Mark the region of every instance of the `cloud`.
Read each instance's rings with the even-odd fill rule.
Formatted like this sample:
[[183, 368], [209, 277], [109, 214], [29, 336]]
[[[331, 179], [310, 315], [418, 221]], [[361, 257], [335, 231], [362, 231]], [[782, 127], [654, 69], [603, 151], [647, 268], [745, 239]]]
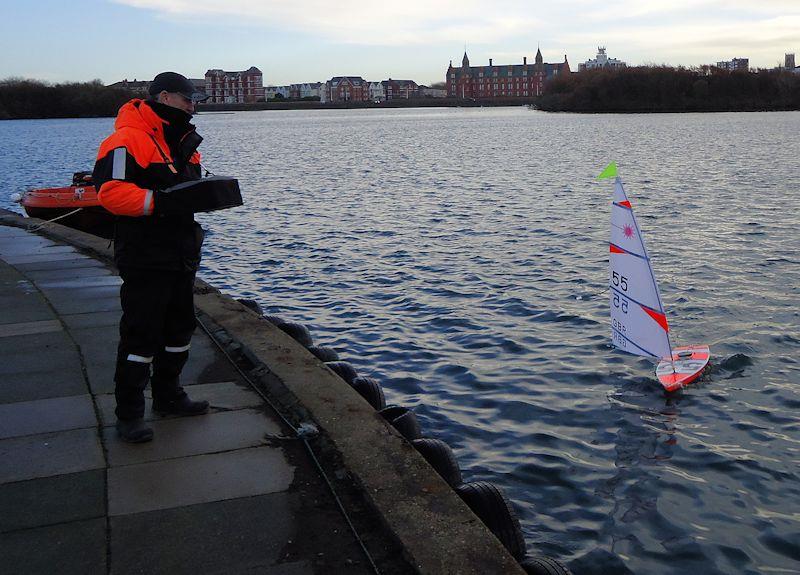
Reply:
[[592, 0], [569, 0], [541, 5], [525, 0], [496, 0], [492, 3], [478, 0], [406, 0], [395, 2], [353, 0], [111, 0], [118, 3], [155, 12], [165, 18], [187, 21], [210, 21], [233, 25], [252, 25], [286, 33], [299, 33], [314, 40], [343, 45], [380, 46], [484, 46], [487, 53], [511, 52], [518, 47], [531, 47], [541, 42], [542, 49], [555, 53], [587, 54], [599, 44], [607, 44], [619, 57], [636, 63], [663, 61], [691, 64], [748, 54], [751, 59], [765, 58], [762, 65], [770, 64], [786, 50], [800, 49], [800, 0], [606, 0], [603, 4]]
[[[624, 53], [640, 55], [638, 61], [628, 61], [632, 64], [670, 62], [676, 64], [694, 65], [739, 57], [749, 57], [752, 65], [774, 65], [782, 56], [784, 51], [792, 51], [793, 46], [800, 50], [800, 13], [793, 15], [751, 20], [745, 25], [719, 17], [710, 17], [696, 20], [678, 27], [668, 23], [643, 25], [632, 27], [617, 24], [603, 31], [603, 38], [613, 39], [615, 57], [625, 60], [629, 57]], [[589, 31], [564, 35], [560, 39], [568, 45], [581, 45], [596, 39], [597, 35]]]
[[501, 2], [502, 8], [488, 11], [482, 3], [475, 0], [436, 0], [405, 0], [401, 2], [366, 2], [362, 0], [341, 0], [334, 2], [319, 0], [288, 1], [284, 0], [225, 0], [114, 0], [120, 4], [153, 11], [166, 17], [197, 18], [212, 18], [227, 17], [242, 24], [257, 24], [276, 28], [293, 30], [319, 36], [323, 39], [345, 44], [394, 45], [451, 42], [489, 43], [526, 33], [532, 28], [541, 25], [524, 2], [514, 1]]

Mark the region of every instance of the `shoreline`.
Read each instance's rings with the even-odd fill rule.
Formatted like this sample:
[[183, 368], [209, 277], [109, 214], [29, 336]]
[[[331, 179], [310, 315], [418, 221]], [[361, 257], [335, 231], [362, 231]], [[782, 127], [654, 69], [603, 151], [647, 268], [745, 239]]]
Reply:
[[[377, 104], [370, 102], [360, 102], [322, 103], [313, 101], [305, 102], [296, 102], [233, 104], [205, 104], [197, 108], [196, 115], [229, 114], [239, 112], [323, 110], [337, 111], [348, 110], [367, 110], [445, 108], [472, 108], [527, 107], [533, 111], [551, 114], [576, 114], [587, 115], [620, 114], [630, 115], [639, 114], [704, 114], [798, 112], [799, 108], [762, 108], [758, 107], [706, 109], [665, 109], [647, 108], [634, 110], [611, 108], [600, 110], [593, 109], [557, 110], [553, 109], [549, 110], [538, 107], [533, 99], [517, 99], [489, 100], [466, 100], [438, 99], [405, 101], [399, 100]], [[44, 116], [32, 118], [0, 118], [0, 122], [7, 121], [25, 121], [113, 118], [115, 116], [93, 115], [91, 116]]]

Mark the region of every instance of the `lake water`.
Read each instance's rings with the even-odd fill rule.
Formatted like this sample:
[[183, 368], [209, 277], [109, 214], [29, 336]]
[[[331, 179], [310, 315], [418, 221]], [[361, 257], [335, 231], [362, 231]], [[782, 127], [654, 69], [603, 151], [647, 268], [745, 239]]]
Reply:
[[[209, 230], [202, 277], [235, 296], [257, 299], [266, 311], [308, 324], [318, 344], [334, 347], [362, 373], [378, 378], [390, 401], [414, 408], [426, 435], [445, 439], [455, 450], [466, 480], [489, 480], [502, 487], [518, 511], [531, 552], [559, 557], [581, 573], [796, 573], [800, 571], [800, 175], [800, 113], [647, 115], [578, 115], [538, 113], [524, 108], [458, 109], [256, 112], [197, 116], [205, 162], [214, 173], [239, 176], [247, 207], [199, 217]], [[670, 397], [662, 392], [649, 361], [610, 349], [606, 290], [611, 183], [593, 179], [610, 160], [617, 160], [653, 260], [676, 344], [710, 343], [713, 368], [702, 382]], [[111, 129], [111, 119], [0, 122], [0, 206], [12, 207], [6, 196], [29, 187], [66, 185], [73, 171], [91, 168], [98, 143]]]

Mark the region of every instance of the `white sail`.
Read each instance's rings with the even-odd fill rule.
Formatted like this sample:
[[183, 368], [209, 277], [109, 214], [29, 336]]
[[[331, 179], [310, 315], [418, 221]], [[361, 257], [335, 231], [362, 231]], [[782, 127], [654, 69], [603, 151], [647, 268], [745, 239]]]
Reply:
[[671, 358], [672, 354], [670, 342], [668, 325], [655, 278], [640, 230], [620, 178], [616, 176], [612, 209], [609, 267], [610, 304], [612, 328], [612, 342], [614, 346], [633, 354], [657, 358]]

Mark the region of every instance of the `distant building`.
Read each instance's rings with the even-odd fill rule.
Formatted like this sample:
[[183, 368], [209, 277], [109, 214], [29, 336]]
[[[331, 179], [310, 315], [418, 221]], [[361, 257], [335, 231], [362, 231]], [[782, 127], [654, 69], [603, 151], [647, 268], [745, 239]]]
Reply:
[[598, 52], [596, 58], [587, 60], [586, 62], [579, 64], [579, 71], [602, 68], [622, 68], [626, 67], [626, 62], [613, 58], [608, 58], [605, 47], [598, 47]]
[[447, 98], [447, 90], [440, 88], [432, 88], [427, 86], [421, 85], [419, 88], [419, 93], [421, 97], [426, 98]]
[[749, 71], [749, 58], [735, 58], [730, 61], [721, 61], [716, 63], [716, 67], [723, 70], [734, 71]]
[[384, 89], [386, 100], [401, 99], [409, 99], [419, 97], [419, 86], [413, 80], [395, 80], [389, 79], [381, 82]]
[[784, 67], [790, 70], [794, 70], [796, 67], [795, 58], [795, 54], [793, 53], [786, 53], [785, 56], [785, 62]]
[[294, 84], [292, 86], [299, 99], [310, 98], [321, 98], [321, 94], [324, 90], [324, 84], [320, 82], [314, 82], [310, 83]]
[[256, 66], [244, 71], [224, 71], [220, 69], [209, 69], [205, 75], [205, 90], [209, 98], [208, 103], [241, 103], [263, 101], [265, 97], [262, 72]]
[[384, 86], [382, 82], [369, 82], [369, 87], [368, 87], [370, 96], [369, 99], [373, 102], [382, 102], [386, 100], [386, 94]]
[[277, 98], [280, 99], [290, 99], [292, 91], [292, 87], [288, 85], [283, 86], [267, 86], [265, 89], [265, 100], [273, 100]]
[[565, 54], [564, 63], [544, 63], [541, 52], [537, 49], [535, 64], [528, 64], [526, 56], [521, 64], [510, 64], [494, 65], [491, 58], [488, 66], [471, 67], [465, 51], [461, 67], [453, 67], [451, 61], [446, 73], [447, 92], [449, 96], [458, 98], [481, 99], [524, 97], [533, 97], [543, 93], [547, 81], [561, 74], [570, 74], [570, 68]]
[[138, 96], [146, 98], [148, 94], [149, 87], [151, 83], [150, 81], [139, 81], [135, 79], [132, 81], [124, 80], [108, 85], [108, 88], [125, 89], [130, 91]]
[[351, 101], [369, 101], [370, 97], [369, 83], [360, 76], [341, 76], [339, 77], [334, 77], [326, 82], [324, 91], [325, 95], [324, 102]]

